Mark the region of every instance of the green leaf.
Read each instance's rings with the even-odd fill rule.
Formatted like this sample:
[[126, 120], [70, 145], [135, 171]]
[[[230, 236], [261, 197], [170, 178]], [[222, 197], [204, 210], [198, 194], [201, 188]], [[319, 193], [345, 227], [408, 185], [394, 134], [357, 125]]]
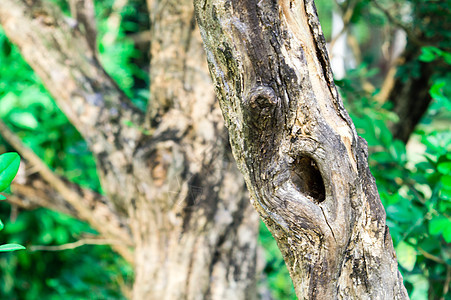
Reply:
[[27, 249], [23, 246], [18, 244], [6, 244], [4, 245], [0, 245], [0, 252], [8, 252], [13, 251]]
[[443, 51], [435, 47], [429, 46], [427, 47], [422, 47], [422, 51], [420, 57], [419, 55], [419, 60], [425, 62], [430, 62], [434, 60], [441, 55]]
[[9, 117], [11, 121], [15, 125], [22, 128], [27, 129], [36, 129], [39, 125], [37, 120], [34, 115], [29, 112], [14, 112], [9, 115]]
[[451, 187], [451, 175], [446, 175], [442, 176], [440, 180], [445, 187]]
[[398, 263], [404, 268], [409, 271], [412, 271], [415, 265], [416, 261], [416, 253], [415, 248], [408, 244], [404, 242], [400, 242], [396, 248], [396, 252], [398, 257]]
[[4, 225], [0, 219], [0, 231], [3, 230], [4, 226]]
[[5, 200], [6, 200], [6, 197], [0, 194], [0, 201]]
[[410, 295], [410, 299], [413, 300], [420, 300], [428, 299], [429, 282], [428, 279], [421, 274], [418, 274], [414, 275], [407, 276], [406, 275], [405, 280], [413, 285], [413, 289]]
[[451, 162], [447, 161], [449, 162], [445, 162], [439, 163], [437, 168], [439, 172], [446, 175], [451, 174]]
[[388, 130], [387, 126], [381, 126], [380, 129], [381, 131], [379, 136], [381, 141], [385, 147], [389, 147], [391, 144], [393, 140], [393, 138], [392, 133]]
[[440, 197], [445, 200], [451, 200], [451, 189], [443, 188], [440, 191]]
[[16, 108], [17, 103], [19, 100], [17, 96], [12, 92], [8, 92], [7, 94], [3, 96], [0, 100], [0, 117], [3, 118], [12, 111], [15, 106]]
[[406, 152], [405, 145], [402, 141], [398, 140], [395, 140], [390, 146], [389, 150], [394, 159], [401, 165], [405, 163], [406, 157]]
[[443, 89], [447, 83], [443, 80], [437, 80], [432, 86], [430, 89], [429, 93], [433, 99], [443, 101], [447, 101], [448, 98], [444, 95], [443, 90]]
[[447, 243], [451, 243], [451, 226], [447, 226], [443, 231], [442, 235], [443, 237], [446, 242]]
[[429, 233], [432, 235], [437, 235], [443, 232], [446, 228], [451, 226], [451, 221], [447, 219], [447, 218], [443, 216], [439, 216], [432, 219], [429, 223]]
[[20, 162], [20, 156], [16, 153], [11, 152], [9, 153], [5, 153], [1, 155], [0, 156], [0, 192], [5, 190], [10, 184], [14, 178], [19, 168]]
[[442, 56], [445, 61], [447, 64], [451, 64], [451, 54], [449, 53], [444, 53]]

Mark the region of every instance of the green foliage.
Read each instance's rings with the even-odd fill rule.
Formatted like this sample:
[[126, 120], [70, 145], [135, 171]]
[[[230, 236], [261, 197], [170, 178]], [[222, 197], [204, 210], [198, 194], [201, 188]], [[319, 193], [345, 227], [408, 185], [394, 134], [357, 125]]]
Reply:
[[[84, 299], [88, 295], [93, 299], [125, 299], [121, 294], [121, 288], [126, 288], [133, 278], [131, 267], [113, 252], [109, 246], [93, 246], [88, 245], [71, 250], [53, 252], [43, 251], [33, 251], [32, 246], [28, 252], [20, 252], [16, 255], [0, 256], [0, 289], [3, 299]], [[61, 245], [79, 240], [83, 236], [96, 234], [84, 223], [64, 215], [44, 209], [21, 212], [14, 221], [9, 223], [5, 228], [4, 234], [0, 235], [0, 241], [4, 238], [24, 245]], [[0, 217], [6, 217], [9, 213], [9, 209], [1, 209]]]
[[17, 250], [21, 250], [26, 249], [24, 246], [17, 244], [3, 244], [5, 245], [0, 245], [0, 252], [9, 252]]
[[[102, 65], [119, 86], [134, 103], [136, 105], [144, 111], [149, 97], [147, 65], [148, 61], [147, 53], [141, 51], [136, 48], [133, 40], [126, 36], [128, 34], [135, 33], [147, 28], [148, 22], [147, 12], [143, 3], [136, 0], [130, 2], [119, 11], [115, 9], [114, 2], [116, 1], [109, 0], [96, 3], [97, 21], [99, 31], [99, 35], [98, 39], [100, 58]], [[146, 64], [144, 69], [141, 64]]]
[[331, 38], [332, 32], [332, 13], [335, 5], [332, 1], [328, 0], [316, 0], [315, 3], [317, 7], [317, 11], [319, 16], [321, 20], [321, 25], [326, 39], [328, 40]]
[[447, 64], [451, 64], [451, 53], [446, 52], [436, 47], [432, 46], [426, 46], [421, 48], [421, 55], [419, 56], [419, 60], [425, 62], [431, 62], [437, 59], [442, 58]]

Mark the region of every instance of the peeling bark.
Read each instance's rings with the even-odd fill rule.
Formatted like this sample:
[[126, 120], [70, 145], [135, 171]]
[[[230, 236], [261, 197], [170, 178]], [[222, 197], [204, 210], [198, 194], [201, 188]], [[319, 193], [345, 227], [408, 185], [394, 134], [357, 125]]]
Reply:
[[396, 257], [375, 183], [367, 165], [367, 144], [357, 134], [353, 124], [343, 106], [334, 84], [324, 40], [313, 0], [297, 1], [243, 1], [195, 0], [195, 10], [204, 43], [210, 70], [229, 133], [234, 156], [250, 192], [252, 203], [275, 238], [284, 257], [299, 299], [407, 299], [407, 294], [398, 271]]

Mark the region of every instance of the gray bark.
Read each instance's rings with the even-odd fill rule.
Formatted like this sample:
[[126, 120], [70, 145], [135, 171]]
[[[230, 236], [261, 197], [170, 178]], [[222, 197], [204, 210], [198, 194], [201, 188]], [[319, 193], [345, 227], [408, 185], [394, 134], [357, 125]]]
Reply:
[[247, 184], [253, 205], [274, 236], [284, 257], [299, 299], [406, 299], [407, 295], [399, 272], [390, 234], [385, 222], [385, 211], [380, 201], [375, 182], [368, 168], [366, 142], [358, 137], [353, 124], [343, 106], [334, 84], [324, 41], [313, 0], [286, 1], [252, 0], [245, 1], [195, 0], [195, 10], [204, 43], [210, 70], [229, 133], [234, 156]]

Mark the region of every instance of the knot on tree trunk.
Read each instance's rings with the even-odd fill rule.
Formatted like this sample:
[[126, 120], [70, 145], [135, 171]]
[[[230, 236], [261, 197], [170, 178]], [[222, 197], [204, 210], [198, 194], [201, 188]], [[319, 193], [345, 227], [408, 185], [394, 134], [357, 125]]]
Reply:
[[252, 88], [248, 94], [245, 98], [244, 105], [246, 106], [244, 111], [247, 112], [245, 117], [246, 119], [245, 121], [255, 130], [269, 130], [273, 129], [274, 121], [277, 119], [274, 113], [277, 107], [279, 100], [273, 88], [265, 86], [258, 86], [253, 88]]

